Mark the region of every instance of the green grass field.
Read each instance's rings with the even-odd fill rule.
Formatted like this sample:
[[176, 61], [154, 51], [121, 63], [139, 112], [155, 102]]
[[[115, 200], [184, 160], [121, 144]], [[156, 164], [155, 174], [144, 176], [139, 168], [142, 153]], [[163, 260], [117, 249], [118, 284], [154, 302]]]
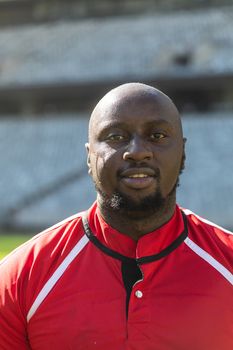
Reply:
[[0, 260], [18, 246], [30, 238], [33, 235], [17, 234], [12, 234], [1, 233], [0, 231]]

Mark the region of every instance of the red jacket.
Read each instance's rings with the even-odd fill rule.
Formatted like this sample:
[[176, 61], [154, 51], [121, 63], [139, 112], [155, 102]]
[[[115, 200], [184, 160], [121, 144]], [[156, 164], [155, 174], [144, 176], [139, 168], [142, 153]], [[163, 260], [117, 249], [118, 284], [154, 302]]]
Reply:
[[7, 257], [0, 265], [0, 350], [7, 350], [67, 350], [191, 350], [233, 350], [233, 237], [231, 233], [199, 217], [187, 210], [181, 210], [178, 206], [170, 221], [162, 227], [144, 236], [137, 242], [113, 229], [104, 222], [94, 204], [88, 213], [88, 219], [85, 223], [85, 234], [80, 213], [58, 224], [36, 236]]

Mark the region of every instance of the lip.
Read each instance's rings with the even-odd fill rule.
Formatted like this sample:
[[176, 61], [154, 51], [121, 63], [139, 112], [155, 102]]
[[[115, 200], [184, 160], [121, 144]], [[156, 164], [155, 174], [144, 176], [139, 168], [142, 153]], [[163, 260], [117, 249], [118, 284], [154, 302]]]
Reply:
[[[155, 181], [156, 174], [154, 170], [150, 168], [131, 168], [126, 170], [125, 170], [120, 174], [121, 178], [121, 182], [126, 186], [130, 188], [138, 190], [143, 189], [145, 189], [151, 186]], [[134, 175], [145, 175], [145, 177], [133, 177], [131, 176], [136, 176]]]
[[[121, 172], [120, 176], [124, 178], [129, 178], [131, 176], [139, 174], [139, 175], [141, 174], [142, 175], [143, 174], [149, 177], [155, 177], [156, 174], [154, 170], [150, 168], [145, 167], [141, 168], [136, 168], [136, 167], [134, 168], [130, 168], [125, 170]], [[141, 179], [140, 177], [139, 179]]]

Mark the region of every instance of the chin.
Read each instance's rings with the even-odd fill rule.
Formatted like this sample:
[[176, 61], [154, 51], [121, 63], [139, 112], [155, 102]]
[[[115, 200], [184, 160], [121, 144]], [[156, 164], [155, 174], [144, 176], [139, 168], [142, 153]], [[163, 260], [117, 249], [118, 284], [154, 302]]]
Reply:
[[135, 216], [139, 218], [141, 217], [150, 216], [156, 213], [162, 212], [168, 208], [174, 205], [176, 198], [176, 190], [178, 183], [178, 179], [176, 183], [172, 190], [167, 195], [163, 195], [159, 185], [154, 192], [146, 195], [138, 192], [138, 195], [135, 199], [135, 196], [129, 195], [124, 192], [120, 191], [115, 191], [113, 194], [109, 195], [106, 193], [95, 184], [98, 195], [102, 208], [108, 211], [117, 213], [117, 212], [124, 216], [126, 215], [131, 217]]
[[125, 194], [119, 192], [115, 192], [110, 198], [105, 195], [101, 195], [102, 199], [102, 203], [105, 208], [109, 210], [114, 211], [132, 213], [139, 215], [141, 213], [145, 214], [146, 211], [149, 214], [153, 213], [161, 209], [165, 205], [166, 199], [162, 197], [160, 191], [157, 191], [156, 193], [140, 198], [135, 199]]

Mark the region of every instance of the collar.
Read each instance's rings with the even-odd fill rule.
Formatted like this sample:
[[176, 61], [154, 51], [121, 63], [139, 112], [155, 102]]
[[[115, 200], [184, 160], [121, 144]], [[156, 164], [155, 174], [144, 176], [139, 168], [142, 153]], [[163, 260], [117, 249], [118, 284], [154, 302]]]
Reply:
[[170, 253], [180, 245], [188, 235], [187, 220], [185, 215], [177, 205], [176, 207], [173, 216], [168, 222], [161, 227], [143, 236], [137, 241], [135, 241], [130, 237], [116, 230], [105, 222], [100, 213], [95, 202], [91, 209], [83, 215], [82, 219], [85, 232], [89, 239], [94, 244], [105, 253], [119, 260], [129, 260], [136, 259], [138, 263], [142, 264], [151, 262], [159, 259]]

